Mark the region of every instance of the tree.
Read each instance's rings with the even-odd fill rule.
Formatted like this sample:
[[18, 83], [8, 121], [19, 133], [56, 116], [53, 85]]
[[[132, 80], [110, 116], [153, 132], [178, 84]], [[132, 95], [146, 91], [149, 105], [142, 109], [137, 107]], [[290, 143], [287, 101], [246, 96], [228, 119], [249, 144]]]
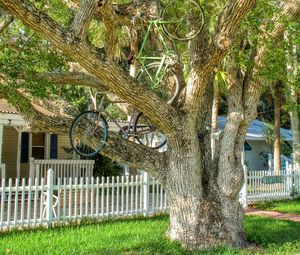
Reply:
[[[78, 63], [89, 73], [83, 76], [91, 78], [84, 85], [110, 89], [115, 94], [144, 113], [168, 138], [168, 151], [161, 153], [122, 139], [115, 134], [111, 134], [107, 145], [102, 153], [114, 159], [145, 170], [162, 184], [168, 195], [170, 211], [170, 223], [168, 233], [169, 239], [177, 241], [189, 249], [211, 248], [225, 243], [234, 246], [245, 246], [242, 224], [243, 211], [238, 199], [244, 178], [241, 163], [241, 154], [247, 129], [256, 114], [256, 109], [263, 82], [260, 72], [264, 64], [264, 57], [280, 40], [288, 21], [295, 19], [299, 16], [300, 10], [299, 0], [287, 0], [282, 2], [280, 8], [272, 7], [272, 12], [254, 21], [260, 29], [255, 28], [254, 43], [247, 52], [241, 53], [245, 49], [236, 44], [235, 38], [244, 30], [247, 23], [243, 24], [246, 16], [255, 6], [255, 0], [228, 0], [226, 4], [213, 2], [204, 8], [207, 13], [205, 27], [195, 40], [190, 43], [190, 70], [187, 82], [176, 104], [169, 105], [129, 75], [114, 58], [118, 37], [116, 28], [129, 23], [143, 8], [150, 11], [157, 10], [155, 1], [133, 1], [132, 3], [112, 5], [109, 1], [104, 2], [93, 0], [81, 1], [79, 6], [76, 0], [65, 1], [74, 9], [69, 13], [75, 13], [68, 24], [57, 23], [57, 15], [50, 16], [32, 1], [18, 0], [0, 0], [0, 7], [21, 21], [27, 27], [31, 29], [51, 43], [54, 47]], [[213, 84], [215, 69], [231, 49], [246, 56], [250, 59], [243, 74], [239, 59], [233, 59], [231, 71], [228, 75], [228, 114], [227, 123], [216, 146], [214, 160], [211, 159], [211, 148], [210, 133], [206, 130], [211, 123]], [[108, 32], [106, 42], [101, 48], [95, 46], [87, 38], [87, 32], [93, 18], [104, 24]], [[58, 123], [48, 122], [47, 125], [62, 132], [67, 131], [70, 120], [66, 116]], [[254, 10], [257, 16], [260, 10]], [[39, 118], [40, 123], [46, 119]], [[2, 83], [8, 82], [2, 78]]]
[[293, 35], [294, 31], [298, 31], [300, 25], [296, 25], [291, 27], [291, 31], [286, 32], [285, 36], [288, 42], [288, 46], [286, 52], [287, 58], [287, 84], [288, 84], [286, 93], [287, 97], [289, 113], [290, 113], [292, 134], [293, 134], [293, 162], [297, 170], [300, 166], [300, 126], [299, 105], [300, 101], [299, 92], [299, 80], [298, 76], [299, 70], [299, 38]]
[[281, 81], [277, 81], [279, 82], [276, 82], [274, 90], [275, 90], [274, 95], [274, 171], [278, 174], [280, 174], [281, 162], [281, 158], [280, 139], [280, 126], [281, 128], [280, 121], [280, 115], [282, 104], [282, 93], [283, 85]]

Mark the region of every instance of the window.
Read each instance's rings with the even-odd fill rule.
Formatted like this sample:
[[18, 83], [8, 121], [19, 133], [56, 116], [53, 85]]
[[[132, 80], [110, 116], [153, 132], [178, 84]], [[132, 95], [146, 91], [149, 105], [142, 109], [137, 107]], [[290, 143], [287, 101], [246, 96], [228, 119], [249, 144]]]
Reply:
[[48, 158], [53, 159], [57, 159], [58, 141], [58, 136], [55, 134], [36, 133], [32, 133], [22, 132], [21, 143], [21, 163], [27, 163], [29, 162], [29, 158], [32, 157], [36, 159], [43, 159]]
[[244, 146], [244, 151], [252, 151], [252, 148], [247, 141], [245, 141]]
[[44, 159], [45, 157], [45, 134], [43, 133], [32, 133], [32, 157], [36, 159]]

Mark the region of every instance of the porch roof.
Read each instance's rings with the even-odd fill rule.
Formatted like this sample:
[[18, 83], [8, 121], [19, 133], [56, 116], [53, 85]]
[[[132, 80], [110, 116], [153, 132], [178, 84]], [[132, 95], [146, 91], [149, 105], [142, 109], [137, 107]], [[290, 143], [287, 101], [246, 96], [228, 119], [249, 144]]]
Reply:
[[2, 99], [0, 99], [0, 113], [16, 114], [17, 114], [17, 112], [16, 108], [10, 105], [7, 101], [8, 100]]
[[26, 124], [26, 123], [23, 117], [18, 114], [16, 108], [11, 105], [4, 99], [0, 99], [0, 124], [1, 124], [5, 126], [15, 126], [13, 127], [21, 126], [25, 126]]

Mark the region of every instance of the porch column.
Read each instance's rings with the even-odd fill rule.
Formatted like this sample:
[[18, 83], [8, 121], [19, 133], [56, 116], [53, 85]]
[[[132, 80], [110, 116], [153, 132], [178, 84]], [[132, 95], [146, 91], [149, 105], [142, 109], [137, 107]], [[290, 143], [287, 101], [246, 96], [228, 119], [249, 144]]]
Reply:
[[241, 161], [243, 167], [245, 164], [245, 149], [243, 148], [241, 155]]
[[16, 161], [17, 163], [16, 170], [17, 178], [20, 178], [20, 170], [21, 160], [20, 162], [21, 154], [21, 139], [22, 135], [21, 128], [19, 127], [14, 128], [16, 129], [18, 133], [17, 150], [17, 157]]

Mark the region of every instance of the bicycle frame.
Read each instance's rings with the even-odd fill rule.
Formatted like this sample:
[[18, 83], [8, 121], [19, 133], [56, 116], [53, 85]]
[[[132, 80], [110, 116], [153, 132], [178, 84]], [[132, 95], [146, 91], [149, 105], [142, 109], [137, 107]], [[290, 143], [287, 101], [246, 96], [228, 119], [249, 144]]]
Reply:
[[[154, 88], [160, 83], [165, 74], [168, 67], [168, 65], [166, 62], [166, 58], [169, 56], [172, 51], [168, 46], [163, 36], [163, 34], [162, 29], [160, 25], [165, 22], [158, 19], [159, 20], [154, 20], [148, 21], [149, 25], [148, 26], [147, 31], [138, 54], [136, 58], [141, 66], [141, 69], [146, 72], [151, 80], [152, 83]], [[163, 56], [147, 56], [143, 55], [144, 50], [151, 33], [152, 29], [156, 29], [158, 33], [158, 37], [163, 47], [162, 52], [163, 50]], [[156, 72], [155, 77], [152, 77], [150, 73], [148, 71], [146, 67], [146, 61], [148, 60], [152, 60], [150, 61], [156, 60], [160, 62], [160, 64]]]
[[[133, 109], [132, 112], [127, 128], [122, 127], [117, 121], [113, 119], [109, 113], [105, 111], [104, 104], [104, 99], [105, 101], [104, 95], [101, 99], [98, 109], [98, 112], [102, 114], [104, 113], [105, 115], [109, 117], [109, 118], [120, 130], [125, 138], [128, 138], [131, 132], [133, 123], [135, 123], [137, 116], [135, 113], [136, 111], [136, 109]], [[111, 104], [118, 103], [126, 103], [123, 101], [110, 101]]]

